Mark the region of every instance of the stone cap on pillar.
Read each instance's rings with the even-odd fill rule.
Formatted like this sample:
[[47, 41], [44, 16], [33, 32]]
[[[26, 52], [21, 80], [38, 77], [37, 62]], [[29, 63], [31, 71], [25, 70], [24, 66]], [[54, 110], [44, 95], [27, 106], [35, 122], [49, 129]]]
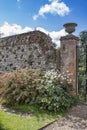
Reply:
[[63, 36], [59, 39], [62, 40], [68, 40], [72, 39], [73, 40], [74, 39], [78, 41], [79, 41], [79, 38], [76, 36], [72, 34], [68, 34], [70, 35]]

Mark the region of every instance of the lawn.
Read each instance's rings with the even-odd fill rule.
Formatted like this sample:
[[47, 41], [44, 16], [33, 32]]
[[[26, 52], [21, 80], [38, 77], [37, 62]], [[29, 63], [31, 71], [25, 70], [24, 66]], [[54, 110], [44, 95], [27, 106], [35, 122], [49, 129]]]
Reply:
[[42, 110], [37, 107], [30, 106], [26, 105], [20, 105], [18, 106], [12, 107], [9, 109], [15, 109], [13, 110], [24, 112], [24, 113], [27, 112], [31, 113], [31, 117], [25, 117], [14, 114], [10, 114], [5, 112], [1, 110], [0, 111], [0, 130], [37, 130], [42, 127], [51, 122], [64, 115], [64, 112], [57, 112], [59, 113], [50, 112]]

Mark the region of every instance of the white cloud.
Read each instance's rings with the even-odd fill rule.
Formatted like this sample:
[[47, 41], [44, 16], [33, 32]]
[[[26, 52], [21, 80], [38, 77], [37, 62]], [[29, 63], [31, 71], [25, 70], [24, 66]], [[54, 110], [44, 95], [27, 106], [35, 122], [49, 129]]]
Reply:
[[33, 20], [36, 20], [38, 17], [38, 15], [34, 15], [33, 18]]
[[0, 28], [0, 32], [4, 35], [1, 35], [5, 37], [6, 36], [15, 35], [13, 34], [18, 34], [31, 31], [34, 29], [27, 27], [23, 28], [19, 25], [15, 24], [9, 24], [8, 22], [4, 22], [4, 23]]
[[48, 35], [50, 33], [48, 31], [41, 27], [37, 27], [36, 30], [41, 30], [39, 31], [43, 32]]
[[22, 0], [17, 0], [17, 2], [20, 2]]
[[40, 16], [44, 17], [45, 15], [45, 14], [49, 13], [53, 15], [57, 15], [62, 16], [68, 15], [70, 11], [69, 7], [63, 2], [62, 2], [59, 0], [49, 0], [50, 4], [46, 4], [39, 9], [38, 14], [34, 15], [33, 18], [35, 20]]
[[64, 29], [59, 30], [61, 31], [53, 31], [49, 33], [50, 37], [51, 37], [53, 42], [56, 43], [57, 47], [61, 46], [60, 45], [60, 37], [63, 36], [67, 35], [67, 34]]
[[[15, 24], [10, 24], [7, 22], [3, 22], [5, 23], [1, 26], [0, 27], [0, 34], [2, 34], [2, 37], [8, 36], [16, 34], [19, 34], [31, 31], [35, 30], [31, 28], [26, 26], [26, 27], [23, 28], [22, 26]], [[65, 29], [63, 29], [59, 31], [52, 31], [50, 32], [45, 29], [41, 27], [37, 27], [36, 30], [39, 30], [47, 34], [48, 35], [49, 33], [49, 35], [52, 39], [53, 42], [56, 43], [57, 46], [61, 45], [60, 44], [60, 40], [59, 40], [61, 36], [67, 35], [65, 34], [67, 33], [63, 30]]]

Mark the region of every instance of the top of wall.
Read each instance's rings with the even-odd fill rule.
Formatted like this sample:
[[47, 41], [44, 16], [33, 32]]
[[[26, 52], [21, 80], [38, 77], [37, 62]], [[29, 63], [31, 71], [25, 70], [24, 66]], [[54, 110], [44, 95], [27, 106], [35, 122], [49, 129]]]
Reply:
[[34, 31], [26, 33], [10, 36], [2, 38], [0, 38], [0, 66], [1, 70], [6, 71], [12, 70], [16, 68], [32, 67], [33, 68], [42, 68], [44, 69], [49, 68], [49, 69], [54, 67], [55, 55], [55, 49], [53, 45], [52, 39], [47, 35], [44, 33], [40, 31]]
[[13, 46], [21, 44], [21, 45], [26, 44], [39, 43], [39, 44], [43, 43], [47, 43], [48, 45], [52, 45], [52, 40], [49, 36], [44, 33], [40, 31], [36, 31], [38, 30], [29, 32], [16, 35], [6, 37], [2, 38], [0, 38], [0, 46]]

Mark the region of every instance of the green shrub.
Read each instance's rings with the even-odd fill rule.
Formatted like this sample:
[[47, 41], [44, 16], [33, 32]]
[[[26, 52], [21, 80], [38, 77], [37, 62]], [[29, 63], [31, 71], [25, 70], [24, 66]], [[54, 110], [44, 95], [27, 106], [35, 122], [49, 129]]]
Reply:
[[44, 73], [38, 70], [32, 70], [34, 69], [29, 70], [25, 69], [23, 70], [17, 70], [13, 72], [9, 73], [5, 75], [4, 85], [0, 87], [0, 91], [4, 90], [3, 91], [2, 97], [6, 100], [6, 103], [11, 105], [22, 104], [32, 104], [37, 105], [43, 109], [45, 109], [53, 111], [64, 110], [70, 107], [74, 102], [73, 98], [67, 92], [70, 87], [71, 90], [71, 83], [68, 82], [67, 78], [66, 78], [54, 71], [48, 71]]
[[4, 87], [1, 87], [2, 88], [1, 91], [4, 88], [3, 97], [6, 101], [8, 104], [13, 104], [11, 105], [23, 103], [28, 103], [32, 100], [34, 100], [36, 93], [35, 91], [38, 86], [41, 79], [41, 74], [38, 70], [34, 71], [36, 70], [27, 70], [23, 69], [25, 70], [17, 70], [13, 72], [6, 74], [8, 76], [4, 76], [7, 77], [4, 84]]
[[74, 101], [73, 97], [68, 94], [70, 93], [67, 93], [67, 88], [70, 88], [71, 91], [71, 85], [72, 84], [68, 83], [67, 79], [65, 80], [66, 79], [62, 79], [61, 75], [59, 76], [60, 75], [55, 72], [51, 72], [47, 75], [45, 74], [44, 78], [43, 76], [44, 85], [40, 86], [39, 89], [40, 93], [39, 91], [39, 95], [37, 95], [35, 102], [36, 100], [36, 104], [37, 104], [43, 108], [46, 109], [53, 111], [64, 110], [70, 107], [74, 102]]

